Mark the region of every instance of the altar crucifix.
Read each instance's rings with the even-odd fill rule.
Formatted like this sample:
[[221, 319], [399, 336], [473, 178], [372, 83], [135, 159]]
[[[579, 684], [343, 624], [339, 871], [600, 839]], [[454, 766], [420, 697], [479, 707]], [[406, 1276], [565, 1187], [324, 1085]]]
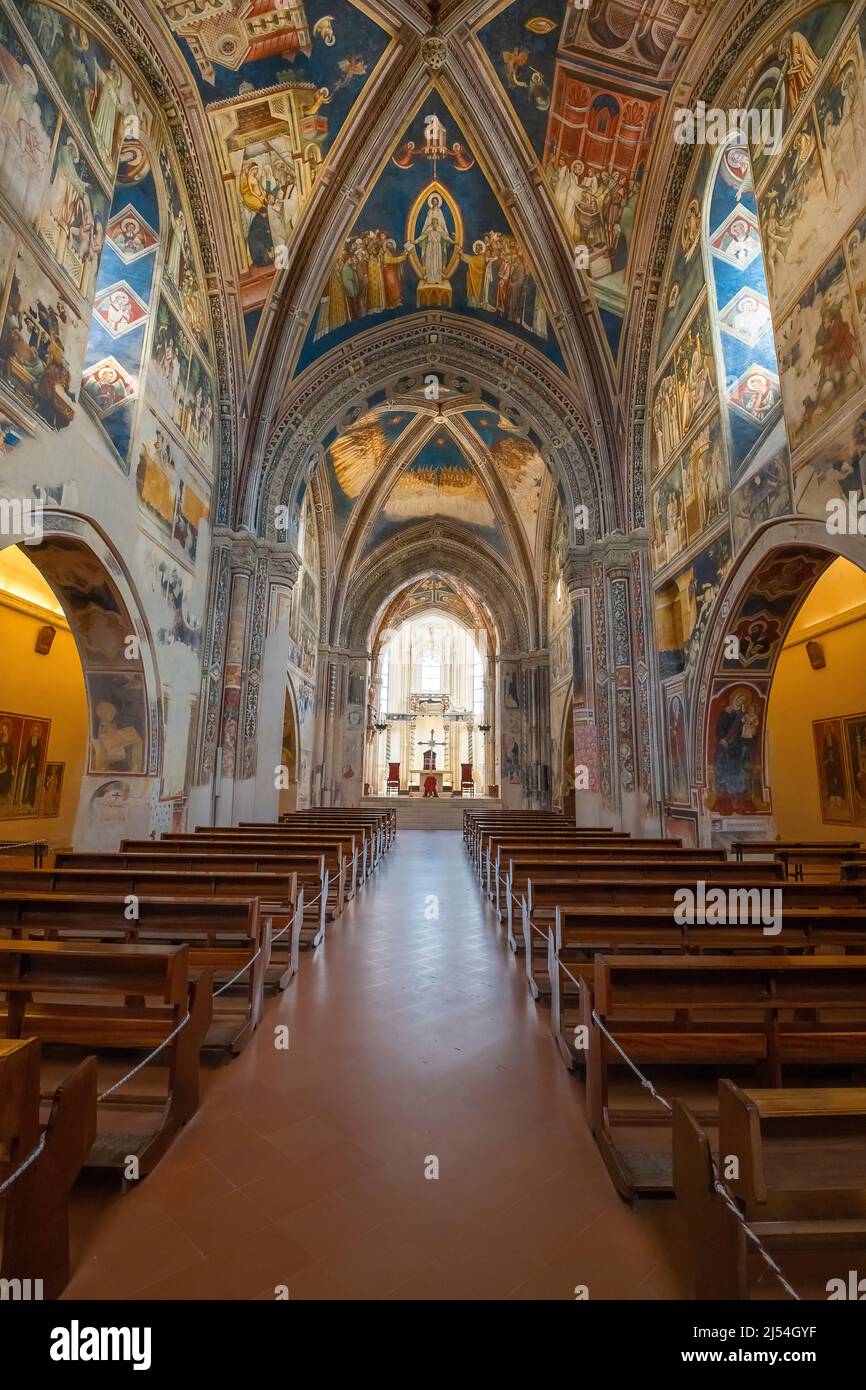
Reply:
[[436, 757], [435, 748], [439, 746], [444, 747], [448, 746], [446, 740], [436, 741], [434, 735], [434, 730], [431, 728], [429, 740], [423, 746], [423, 771], [436, 771]]

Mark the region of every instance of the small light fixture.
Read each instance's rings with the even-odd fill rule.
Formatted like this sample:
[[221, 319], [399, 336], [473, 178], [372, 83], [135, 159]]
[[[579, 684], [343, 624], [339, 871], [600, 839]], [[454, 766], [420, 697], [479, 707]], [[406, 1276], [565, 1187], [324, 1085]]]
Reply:
[[485, 734], [489, 731], [491, 726], [488, 724], [479, 724], [478, 728], [480, 732]]
[[36, 653], [44, 655], [49, 654], [56, 634], [56, 628], [50, 625], [45, 625], [40, 628], [36, 638], [35, 647]]
[[826, 666], [826, 660], [822, 645], [817, 641], [811, 640], [806, 643], [806, 651], [812, 668], [816, 670], [824, 669]]

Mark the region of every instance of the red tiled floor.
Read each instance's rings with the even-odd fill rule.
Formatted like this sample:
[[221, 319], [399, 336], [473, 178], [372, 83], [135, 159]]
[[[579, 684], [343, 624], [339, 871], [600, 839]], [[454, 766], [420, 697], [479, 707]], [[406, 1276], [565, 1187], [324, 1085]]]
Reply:
[[[503, 931], [481, 898], [458, 832], [401, 832], [391, 854], [318, 951], [303, 955], [300, 974], [283, 996], [268, 1000], [262, 1025], [242, 1056], [205, 1072], [202, 1108], [153, 1173], [131, 1195], [89, 1188], [76, 1192], [73, 1204], [73, 1276], [66, 1297], [269, 1299], [282, 1284], [292, 1299], [574, 1299], [575, 1285], [588, 1284], [591, 1298], [671, 1298], [687, 1295], [681, 1270], [683, 1242], [671, 1204], [645, 1204], [633, 1212], [619, 1201], [584, 1121], [581, 1085], [563, 1068], [543, 1011], [530, 999], [521, 963], [506, 948]], [[277, 1022], [291, 1030], [288, 1051], [273, 1046]], [[424, 917], [428, 894], [439, 896], [439, 919]], [[439, 1178], [425, 1175], [438, 1159]]]

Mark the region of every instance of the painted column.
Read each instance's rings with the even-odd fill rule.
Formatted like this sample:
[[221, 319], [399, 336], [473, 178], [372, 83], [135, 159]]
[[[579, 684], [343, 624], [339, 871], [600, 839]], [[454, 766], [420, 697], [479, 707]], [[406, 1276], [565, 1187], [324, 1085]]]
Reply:
[[[207, 636], [199, 756], [199, 785], [191, 802], [191, 824], [230, 825], [242, 819], [276, 819], [278, 800], [276, 772], [280, 757], [289, 633], [287, 617], [289, 600], [299, 567], [298, 555], [289, 547], [262, 540], [247, 532], [235, 533], [226, 531], [215, 534], [210, 588], [211, 620]], [[260, 709], [269, 710], [269, 719], [263, 729], [260, 724]]]

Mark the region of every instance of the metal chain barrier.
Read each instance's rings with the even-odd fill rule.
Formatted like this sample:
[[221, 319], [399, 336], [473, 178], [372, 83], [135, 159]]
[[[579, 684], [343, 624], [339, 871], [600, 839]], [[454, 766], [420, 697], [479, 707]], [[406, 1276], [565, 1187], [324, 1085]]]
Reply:
[[96, 1098], [100, 1103], [117, 1090], [142, 1069], [170, 1043], [182, 1030], [189, 1023], [191, 1015], [188, 1009], [185, 1016], [181, 1021], [163, 1041], [119, 1080]]
[[[801, 1297], [786, 1278], [775, 1260], [744, 1217], [734, 1196], [721, 1179], [715, 1158], [710, 1154], [714, 1178], [714, 1189], [734, 1216], [768, 1267], [792, 1299], [802, 1302]], [[594, 1008], [591, 1019], [612, 1045], [625, 1063], [652, 1097], [671, 1113], [672, 1105], [655, 1087], [649, 1078], [644, 1074], [627, 1054], [607, 1028]], [[573, 974], [555, 949], [554, 961], [579, 991], [583, 988], [581, 981]], [[529, 926], [547, 941], [547, 933], [529, 918]]]
[[46, 1135], [43, 1131], [36, 1146], [28, 1156], [12, 1174], [0, 1184], [0, 1196], [13, 1185], [35, 1161], [44, 1150], [46, 1142]]

